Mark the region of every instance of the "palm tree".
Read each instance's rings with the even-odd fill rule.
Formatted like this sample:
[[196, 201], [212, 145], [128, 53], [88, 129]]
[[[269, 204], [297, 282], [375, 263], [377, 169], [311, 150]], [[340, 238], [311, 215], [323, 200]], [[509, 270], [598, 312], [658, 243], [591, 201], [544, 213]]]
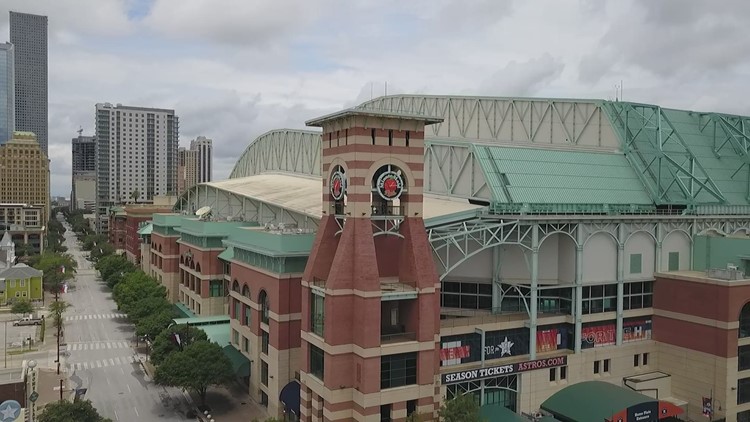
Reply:
[[130, 197], [135, 203], [137, 203], [140, 193], [138, 189], [135, 189], [131, 192]]

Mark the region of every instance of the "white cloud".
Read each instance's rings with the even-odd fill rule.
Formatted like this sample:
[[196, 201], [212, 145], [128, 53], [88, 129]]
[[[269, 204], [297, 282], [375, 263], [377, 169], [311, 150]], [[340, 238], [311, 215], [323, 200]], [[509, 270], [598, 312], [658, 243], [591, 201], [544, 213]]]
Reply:
[[48, 15], [50, 28], [50, 153], [53, 171], [53, 194], [68, 194], [70, 187], [70, 140], [79, 126], [92, 134], [95, 102], [107, 102], [175, 109], [181, 120], [181, 143], [202, 134], [215, 140], [217, 178], [225, 177], [248, 142], [267, 130], [284, 127], [304, 128], [304, 120], [370, 99], [370, 86], [375, 96], [381, 95], [386, 81], [391, 93], [608, 98], [614, 96], [614, 84], [624, 81], [626, 100], [657, 103], [665, 106], [750, 114], [745, 98], [750, 74], [750, 45], [745, 40], [745, 22], [750, 21], [750, 1], [729, 0], [720, 7], [699, 0], [627, 0], [620, 1], [570, 0], [531, 2], [512, 0], [479, 0], [471, 3], [454, 0], [312, 1], [181, 0], [178, 5], [168, 0], [6, 0], [0, 3], [0, 28], [7, 30], [7, 10], [14, 10]]

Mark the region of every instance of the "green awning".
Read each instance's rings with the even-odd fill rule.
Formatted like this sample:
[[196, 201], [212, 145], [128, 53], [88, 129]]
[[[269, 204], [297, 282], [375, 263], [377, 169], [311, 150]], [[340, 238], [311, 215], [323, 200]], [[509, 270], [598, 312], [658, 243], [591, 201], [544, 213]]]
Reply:
[[247, 357], [238, 350], [231, 345], [226, 345], [228, 346], [223, 347], [223, 352], [231, 362], [233, 370], [238, 377], [246, 377], [250, 375], [250, 363]]
[[527, 422], [529, 421], [520, 415], [500, 404], [489, 404], [481, 407], [480, 412], [481, 419], [486, 422]]
[[224, 347], [230, 344], [230, 323], [224, 324], [197, 325], [196, 327], [205, 332], [209, 341], [216, 343], [220, 346]]
[[229, 261], [233, 259], [234, 255], [234, 247], [230, 246], [218, 255], [218, 258], [225, 261]]
[[174, 305], [180, 316], [184, 316], [186, 318], [193, 318], [197, 316], [186, 306], [182, 303], [178, 302], [174, 304]]

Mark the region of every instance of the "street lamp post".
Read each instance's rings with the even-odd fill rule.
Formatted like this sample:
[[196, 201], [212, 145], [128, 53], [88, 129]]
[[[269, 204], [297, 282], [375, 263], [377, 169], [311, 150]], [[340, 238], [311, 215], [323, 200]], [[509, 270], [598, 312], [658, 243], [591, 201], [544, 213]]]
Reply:
[[[486, 334], [485, 330], [480, 328], [475, 328], [475, 333], [479, 334], [481, 338], [481, 348], [480, 352], [481, 360], [481, 368], [485, 368], [485, 354]], [[484, 405], [485, 401], [484, 387], [485, 383], [483, 379], [480, 382], [480, 406]]]

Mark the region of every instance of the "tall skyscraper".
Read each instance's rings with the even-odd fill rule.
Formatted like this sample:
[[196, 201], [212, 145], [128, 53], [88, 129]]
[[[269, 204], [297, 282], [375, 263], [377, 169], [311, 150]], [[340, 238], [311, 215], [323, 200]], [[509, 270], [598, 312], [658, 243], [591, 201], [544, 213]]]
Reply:
[[210, 182], [212, 179], [212, 140], [202, 136], [198, 136], [195, 140], [191, 141], [189, 150], [181, 146], [178, 151], [178, 194], [182, 194], [186, 190], [194, 186], [199, 183]]
[[12, 44], [8, 43], [0, 44], [0, 144], [7, 142], [13, 135], [15, 117], [14, 108], [15, 110], [14, 58], [14, 48]]
[[94, 136], [84, 136], [80, 135], [72, 140], [72, 180], [71, 203], [71, 210], [80, 209], [93, 210], [96, 200], [96, 144]]
[[198, 136], [195, 140], [191, 141], [190, 148], [192, 150], [197, 151], [197, 183], [211, 182], [212, 178], [212, 140], [202, 136]]
[[15, 55], [15, 130], [30, 132], [35, 134], [42, 150], [46, 157], [48, 150], [48, 72], [47, 17], [23, 13], [10, 12], [10, 42], [14, 45]]
[[108, 232], [107, 211], [111, 205], [134, 201], [142, 202], [151, 201], [155, 195], [177, 194], [177, 157], [179, 130], [178, 118], [173, 110], [125, 106], [118, 104], [96, 104], [96, 184], [97, 230], [101, 233]]

